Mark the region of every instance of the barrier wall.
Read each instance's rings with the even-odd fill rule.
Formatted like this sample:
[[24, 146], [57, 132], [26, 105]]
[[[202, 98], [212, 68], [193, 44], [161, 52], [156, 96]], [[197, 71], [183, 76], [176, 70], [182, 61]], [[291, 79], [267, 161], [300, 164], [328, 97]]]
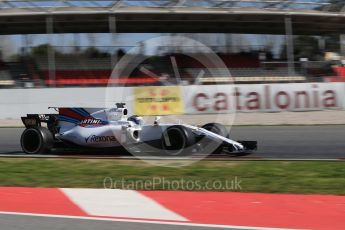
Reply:
[[[113, 90], [101, 87], [97, 87], [93, 88], [54, 88], [32, 89], [0, 89], [0, 119], [17, 119], [28, 113], [54, 113], [55, 111], [51, 109], [47, 107], [100, 107], [115, 106], [115, 102], [119, 102], [131, 97], [132, 93], [131, 89], [120, 87]], [[128, 108], [132, 107], [131, 103], [129, 103]], [[111, 95], [114, 91], [115, 95]]]
[[343, 96], [342, 100], [343, 102], [342, 109], [345, 110], [345, 83], [343, 83]]
[[241, 112], [269, 112], [292, 111], [325, 110], [323, 109], [340, 109], [345, 108], [344, 102], [345, 88], [345, 84], [341, 83], [298, 83], [294, 84], [267, 84], [245, 85], [237, 85], [227, 86], [223, 85], [213, 86], [188, 86], [184, 92], [185, 104], [185, 112], [190, 114], [207, 113], [218, 113], [234, 111]]
[[268, 112], [322, 110], [327, 109], [345, 109], [345, 83], [298, 83], [294, 84], [272, 84], [238, 85], [183, 86], [179, 87], [174, 86], [166, 87], [141, 87], [140, 90], [131, 87], [97, 88], [55, 88], [33, 89], [0, 89], [0, 119], [17, 119], [21, 116], [27, 113], [50, 113], [55, 111], [46, 109], [50, 106], [57, 107], [105, 107], [114, 106], [116, 102], [126, 102], [130, 113], [134, 112], [142, 114], [149, 115], [179, 113], [195, 114], [210, 113], [224, 113], [236, 110], [240, 112]]

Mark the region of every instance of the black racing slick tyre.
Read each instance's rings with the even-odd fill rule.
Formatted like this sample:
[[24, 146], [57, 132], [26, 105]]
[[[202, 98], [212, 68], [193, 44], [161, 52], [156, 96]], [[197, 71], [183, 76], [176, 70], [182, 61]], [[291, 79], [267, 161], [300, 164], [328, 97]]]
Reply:
[[[217, 123], [208, 123], [204, 125], [203, 124], [202, 128], [219, 135], [227, 138], [229, 137], [229, 133], [225, 126], [221, 124]], [[223, 152], [223, 146], [220, 144], [222, 143], [214, 143], [210, 145], [209, 146], [210, 152], [212, 152], [212, 154], [219, 154]]]
[[192, 152], [191, 151], [192, 145], [195, 144], [195, 136], [193, 132], [188, 128], [183, 126], [178, 125], [174, 125], [169, 127], [163, 132], [161, 139], [162, 147], [166, 155], [173, 156], [182, 156], [187, 155]]
[[21, 136], [21, 141], [20, 139], [22, 150], [27, 154], [40, 154], [49, 153], [52, 148], [53, 148], [54, 142], [53, 134], [46, 128], [42, 127], [37, 127], [33, 128], [29, 128], [25, 129]]
[[216, 134], [220, 135], [224, 137], [229, 137], [229, 133], [225, 126], [221, 124], [217, 123], [208, 123], [204, 125], [201, 127]]

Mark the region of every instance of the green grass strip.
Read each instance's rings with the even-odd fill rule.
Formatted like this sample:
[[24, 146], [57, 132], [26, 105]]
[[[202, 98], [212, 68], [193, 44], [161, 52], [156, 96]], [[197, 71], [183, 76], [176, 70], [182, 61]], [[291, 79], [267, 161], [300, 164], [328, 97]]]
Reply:
[[331, 162], [323, 161], [207, 161], [201, 161], [187, 166], [174, 168], [157, 166], [138, 160], [103, 160], [87, 159], [83, 160], [75, 159], [21, 159], [8, 158], [0, 160], [0, 186], [62, 187], [105, 188], [135, 189], [156, 190], [221, 191], [279, 193], [318, 194], [332, 194], [345, 195], [345, 163], [340, 161]]

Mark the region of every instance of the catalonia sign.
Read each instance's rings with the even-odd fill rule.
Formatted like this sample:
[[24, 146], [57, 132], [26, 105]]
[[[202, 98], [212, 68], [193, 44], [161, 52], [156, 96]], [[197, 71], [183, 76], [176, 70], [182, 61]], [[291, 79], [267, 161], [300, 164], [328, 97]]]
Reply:
[[343, 84], [337, 83], [301, 83], [297, 84], [268, 84], [246, 85], [199, 86], [188, 89], [189, 95], [186, 102], [186, 113], [224, 113], [238, 111], [248, 112], [252, 111], [259, 112], [299, 111], [334, 109], [341, 109], [343, 105], [344, 95]]

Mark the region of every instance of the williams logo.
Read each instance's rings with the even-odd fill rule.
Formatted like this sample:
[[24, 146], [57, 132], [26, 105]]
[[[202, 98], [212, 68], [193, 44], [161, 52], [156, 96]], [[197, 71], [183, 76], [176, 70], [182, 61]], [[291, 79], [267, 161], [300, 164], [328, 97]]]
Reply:
[[117, 141], [115, 137], [113, 136], [102, 136], [90, 135], [89, 137], [85, 138], [85, 142], [88, 143], [100, 143], [111, 142], [115, 142]]

